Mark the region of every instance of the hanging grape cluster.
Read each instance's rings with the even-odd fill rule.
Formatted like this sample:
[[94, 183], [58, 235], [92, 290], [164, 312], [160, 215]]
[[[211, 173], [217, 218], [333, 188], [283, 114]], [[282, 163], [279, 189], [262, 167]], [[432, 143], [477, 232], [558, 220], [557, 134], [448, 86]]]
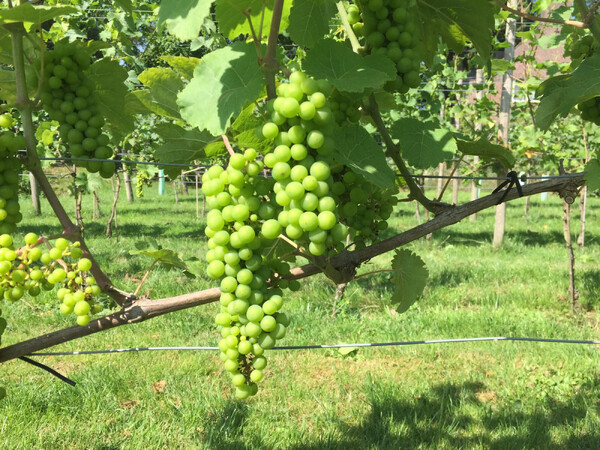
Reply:
[[[277, 97], [266, 105], [270, 119], [261, 128], [262, 135], [273, 142], [273, 150], [264, 155], [264, 164], [253, 149], [231, 155], [227, 167], [213, 166], [203, 175], [202, 188], [210, 208], [207, 218], [208, 251], [206, 255], [208, 277], [220, 281], [220, 310], [215, 319], [222, 336], [219, 346], [226, 369], [231, 375], [238, 399], [256, 394], [266, 361], [263, 350], [272, 348], [285, 334], [290, 319], [283, 311], [283, 289], [299, 290], [299, 282], [286, 279], [290, 271], [289, 262], [274, 250], [279, 243], [286, 242], [293, 255], [300, 254], [321, 260], [342, 251], [349, 241], [361, 246], [383, 228], [378, 221], [387, 219], [395, 200], [391, 192], [383, 192], [343, 165], [334, 162], [335, 143], [331, 135], [337, 126], [328, 96], [333, 91], [328, 82], [313, 79], [300, 72], [290, 74], [289, 83], [281, 83], [277, 89]], [[263, 177], [265, 168], [271, 169], [271, 177]], [[353, 186], [348, 192], [343, 184], [347, 182]], [[356, 227], [349, 230], [348, 223]]]
[[364, 37], [367, 50], [372, 54], [382, 54], [392, 60], [396, 65], [398, 76], [394, 81], [386, 85], [386, 89], [403, 93], [419, 86], [421, 81], [419, 77], [421, 56], [419, 48], [419, 28], [416, 8], [408, 5], [406, 0], [361, 0], [359, 4], [362, 15], [364, 26], [358, 21], [356, 5], [351, 5], [347, 8], [349, 21], [357, 35]]
[[93, 314], [100, 312], [103, 308], [97, 301], [100, 290], [93, 277], [85, 275], [91, 268], [92, 264], [90, 260], [82, 257], [82, 251], [79, 247], [79, 242], [70, 243], [64, 238], [57, 239], [49, 250], [43, 251], [41, 247], [43, 241], [34, 233], [28, 233], [24, 238], [24, 245], [20, 247], [15, 247], [12, 237], [8, 234], [0, 234], [0, 296], [7, 301], [17, 301], [26, 294], [35, 297], [43, 291], [53, 290], [57, 286], [62, 286], [57, 292], [58, 299], [62, 301], [61, 308], [61, 313], [65, 315], [75, 313], [77, 323], [83, 326], [88, 324]]
[[220, 327], [222, 337], [219, 346], [226, 370], [230, 373], [238, 398], [244, 398], [257, 393], [257, 382], [262, 379], [262, 371], [268, 363], [262, 353], [274, 346], [277, 340], [284, 337], [290, 320], [280, 311], [283, 305], [282, 292], [277, 285], [290, 285], [282, 277], [289, 273], [289, 266], [286, 262], [267, 258], [268, 252], [281, 230], [279, 223], [272, 219], [276, 208], [266, 195], [272, 188], [272, 182], [259, 176], [263, 168], [262, 162], [256, 160], [257, 153], [249, 148], [245, 153], [232, 155], [226, 170], [219, 166], [213, 166], [203, 176], [203, 191], [211, 208], [207, 216], [208, 251], [206, 257], [208, 264], [207, 272], [210, 278], [220, 280], [220, 311], [215, 320]]
[[18, 197], [19, 184], [22, 168], [22, 163], [16, 155], [17, 151], [26, 148], [25, 138], [15, 134], [11, 131], [7, 130], [0, 133], [0, 234], [12, 233], [16, 230], [16, 226], [22, 219]]
[[[44, 107], [51, 119], [60, 122], [59, 132], [61, 139], [68, 149], [72, 158], [84, 158], [104, 160], [111, 158], [113, 154], [109, 145], [109, 136], [103, 132], [104, 118], [101, 113], [95, 93], [95, 84], [84, 74], [90, 65], [90, 58], [87, 52], [73, 44], [57, 43], [54, 50], [45, 53], [44, 80], [41, 98]], [[110, 161], [76, 161], [75, 163], [85, 168], [92, 173], [98, 173], [105, 178], [109, 178], [115, 173], [115, 164]]]

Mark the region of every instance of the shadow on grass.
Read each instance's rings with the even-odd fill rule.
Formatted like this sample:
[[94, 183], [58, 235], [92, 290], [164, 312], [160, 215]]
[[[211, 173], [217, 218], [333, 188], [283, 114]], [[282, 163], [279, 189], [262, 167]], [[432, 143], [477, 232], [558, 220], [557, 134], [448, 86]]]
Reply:
[[[597, 448], [600, 437], [600, 430], [584, 431], [580, 429], [590, 411], [584, 397], [590, 393], [579, 393], [565, 401], [549, 397], [538, 405], [533, 412], [521, 412], [516, 406], [502, 407], [497, 406], [495, 393], [487, 391], [484, 384], [477, 382], [465, 382], [461, 384], [445, 383], [434, 386], [407, 400], [406, 391], [396, 385], [376, 381], [367, 386], [366, 401], [370, 409], [361, 424], [350, 426], [340, 421], [337, 426], [343, 439], [335, 437], [293, 447], [299, 449], [420, 448], [465, 448], [480, 447], [496, 449], [536, 448], [553, 449], [571, 449]], [[563, 442], [557, 442], [552, 427], [563, 428], [568, 425], [572, 434], [565, 436]]]
[[204, 448], [217, 449], [230, 449], [232, 450], [254, 448], [261, 448], [261, 442], [256, 442], [249, 444], [247, 443], [248, 437], [244, 435], [244, 428], [246, 424], [249, 411], [246, 403], [242, 401], [229, 400], [220, 411], [215, 412], [211, 414], [206, 424], [206, 434], [204, 438]]

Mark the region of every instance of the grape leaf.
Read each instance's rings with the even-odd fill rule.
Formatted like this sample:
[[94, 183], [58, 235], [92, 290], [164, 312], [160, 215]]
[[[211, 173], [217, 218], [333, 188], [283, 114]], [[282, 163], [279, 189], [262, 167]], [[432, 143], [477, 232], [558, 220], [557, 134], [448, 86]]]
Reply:
[[488, 140], [483, 138], [475, 142], [456, 139], [458, 150], [465, 155], [479, 156], [485, 159], [495, 159], [502, 163], [508, 170], [515, 165], [516, 158], [507, 148], [500, 145], [490, 143]]
[[67, 6], [57, 6], [33, 5], [28, 2], [11, 8], [4, 8], [0, 9], [0, 25], [17, 22], [24, 22], [27, 29], [34, 25], [40, 24], [56, 17], [75, 14], [79, 11], [75, 7]]
[[391, 129], [392, 137], [399, 140], [402, 152], [402, 157], [412, 166], [420, 169], [424, 169], [436, 166], [445, 160], [451, 158], [457, 149], [457, 145], [452, 133], [444, 129], [438, 128], [432, 123], [423, 122], [419, 120], [411, 118], [399, 119], [394, 123]]
[[[492, 2], [479, 0], [418, 0], [417, 5], [419, 9], [420, 22], [423, 26], [422, 35], [426, 37], [441, 35], [445, 42], [458, 53], [463, 49], [465, 40], [472, 42], [477, 51], [485, 61], [489, 59], [493, 36], [491, 32], [494, 28], [495, 23], [494, 14], [496, 8]], [[437, 50], [433, 47], [432, 51]]]
[[[249, 14], [254, 28], [255, 32], [262, 35], [263, 39], [267, 37], [272, 19], [273, 5], [275, 0], [222, 0], [217, 2], [215, 12], [220, 32], [231, 40], [242, 34], [251, 34], [251, 29], [245, 14]], [[291, 4], [293, 2], [287, 1], [283, 4], [282, 16], [280, 26], [280, 31], [284, 30], [288, 27]], [[263, 2], [265, 6], [263, 19]], [[259, 27], [262, 22], [262, 29]]]
[[305, 0], [294, 2], [290, 12], [290, 23], [288, 31], [293, 41], [302, 46], [310, 47], [323, 37], [329, 30], [329, 21], [336, 11], [335, 1], [331, 0]]
[[406, 312], [417, 300], [422, 294], [426, 284], [429, 273], [423, 260], [417, 255], [406, 249], [401, 249], [396, 251], [392, 263], [392, 268], [395, 273], [393, 277], [395, 288], [392, 298], [392, 303], [398, 305], [396, 309], [398, 313]]
[[372, 183], [382, 188], [389, 188], [394, 186], [395, 182], [395, 174], [389, 166], [386, 159], [383, 149], [375, 142], [370, 134], [362, 127], [354, 125], [337, 128], [332, 135], [336, 145], [336, 151], [334, 154], [334, 159], [348, 166], [355, 172], [363, 176]]
[[124, 10], [129, 13], [131, 13], [133, 9], [132, 0], [114, 0], [116, 5], [121, 7]]
[[160, 27], [166, 24], [167, 30], [174, 36], [183, 41], [195, 39], [199, 35], [204, 19], [209, 15], [212, 2], [211, 0], [161, 0], [158, 18], [158, 26]]
[[316, 44], [307, 54], [303, 64], [306, 71], [316, 78], [322, 78], [326, 79], [339, 90], [343, 92], [361, 92], [369, 88], [374, 89], [382, 86], [386, 82], [394, 79], [397, 75], [394, 63], [386, 57], [379, 55], [369, 55], [364, 57], [355, 53], [343, 43], [330, 39], [323, 39]]
[[592, 190], [600, 189], [600, 160], [596, 159], [591, 159], [585, 166], [585, 176], [584, 178], [589, 189]]
[[126, 69], [116, 60], [108, 58], [103, 58], [91, 65], [87, 72], [88, 77], [95, 83], [96, 87], [95, 94], [102, 114], [109, 123], [113, 132], [118, 135], [125, 134], [134, 128], [134, 118], [127, 109], [127, 100], [129, 91], [123, 82], [129, 77]]
[[244, 105], [258, 97], [264, 87], [264, 78], [257, 62], [254, 46], [250, 43], [236, 42], [230, 46], [219, 49], [206, 55], [194, 71], [194, 77], [183, 91], [179, 93], [177, 102], [180, 107], [181, 116], [190, 124], [209, 131], [214, 135], [223, 134], [229, 126], [232, 118], [239, 113]]
[[146, 241], [139, 241], [134, 244], [137, 250], [130, 250], [129, 255], [142, 255], [147, 256], [154, 260], [154, 263], [159, 263], [168, 270], [175, 268], [181, 269], [186, 276], [193, 278], [195, 277], [189, 270], [187, 265], [179, 256], [175, 251], [169, 249], [165, 249], [158, 245], [155, 240], [150, 238]]
[[155, 128], [156, 133], [164, 140], [163, 144], [155, 150], [154, 155], [157, 160], [161, 163], [166, 163], [187, 164], [199, 159], [204, 159], [206, 156], [204, 149], [207, 145], [218, 140], [206, 131], [192, 130], [187, 130], [177, 125], [170, 123], [157, 124]]
[[171, 119], [180, 119], [179, 108], [176, 101], [177, 95], [184, 88], [184, 84], [179, 75], [173, 70], [169, 68], [159, 67], [155, 67], [146, 70], [139, 75], [137, 79], [150, 89], [147, 90], [137, 91], [136, 94], [141, 102], [150, 110], [155, 113]]
[[193, 74], [196, 67], [201, 61], [199, 58], [192, 57], [176, 56], [172, 56], [169, 55], [165, 56], [160, 57], [181, 75], [184, 79], [189, 81], [193, 78]]
[[571, 74], [550, 78], [540, 85], [536, 94], [541, 95], [541, 99], [535, 115], [537, 126], [543, 130], [547, 130], [557, 116], [566, 117], [574, 106], [586, 100], [600, 95], [600, 78], [597, 76], [600, 71], [600, 54], [595, 54], [590, 57], [586, 58], [576, 70]]

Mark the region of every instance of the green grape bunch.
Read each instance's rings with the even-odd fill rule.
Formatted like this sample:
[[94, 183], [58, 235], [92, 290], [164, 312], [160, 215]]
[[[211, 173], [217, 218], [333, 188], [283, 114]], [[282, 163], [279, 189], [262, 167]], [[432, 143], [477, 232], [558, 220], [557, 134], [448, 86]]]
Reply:
[[367, 51], [373, 54], [382, 54], [392, 60], [396, 65], [398, 76], [395, 80], [386, 85], [386, 89], [403, 93], [419, 86], [421, 81], [419, 77], [421, 56], [420, 45], [420, 30], [416, 7], [410, 7], [405, 0], [362, 0], [359, 4], [362, 14], [364, 25], [361, 30], [361, 34], [365, 36]]
[[[267, 363], [264, 351], [270, 349], [285, 336], [290, 319], [282, 310], [284, 289], [299, 290], [299, 281], [289, 280], [290, 262], [297, 254], [320, 261], [343, 250], [349, 238], [354, 238], [357, 245], [376, 237], [377, 231], [385, 228], [380, 223], [388, 218], [394, 203], [391, 194], [381, 191], [334, 159], [335, 145], [332, 135], [338, 126], [328, 98], [334, 91], [326, 81], [312, 79], [301, 72], [292, 72], [288, 82], [278, 84], [276, 98], [266, 104], [269, 120], [259, 129], [264, 138], [272, 142], [272, 148], [260, 159], [254, 149], [231, 154], [227, 166], [213, 165], [202, 176], [202, 187], [209, 209], [205, 234], [209, 238], [206, 256], [208, 278], [220, 281], [220, 312], [214, 317], [222, 338], [219, 343], [220, 355], [236, 389], [236, 398], [246, 398], [255, 394]], [[282, 241], [292, 250], [281, 255], [276, 249]], [[339, 186], [346, 182], [354, 185], [347, 191]], [[264, 176], [268, 168], [271, 176]], [[350, 223], [357, 228], [348, 228]]]
[[[86, 51], [73, 44], [57, 43], [53, 51], [48, 51], [45, 56], [44, 81], [42, 86], [41, 101], [50, 118], [60, 123], [59, 132], [60, 138], [66, 145], [72, 158], [85, 158], [103, 160], [109, 159], [114, 155], [109, 145], [110, 140], [108, 135], [102, 131], [105, 121], [101, 113], [97, 98], [95, 94], [95, 85], [85, 74], [90, 65], [90, 58]], [[95, 161], [75, 161], [75, 164], [82, 166], [92, 173], [98, 173], [105, 178], [109, 178], [115, 173], [115, 163], [111, 161]]]
[[238, 398], [246, 398], [258, 392], [257, 382], [261, 380], [267, 363], [264, 352], [285, 336], [289, 320], [286, 314], [281, 311], [283, 306], [282, 287], [299, 288], [299, 284], [289, 282], [283, 278], [289, 274], [289, 264], [271, 257], [269, 253], [282, 228], [274, 218], [276, 205], [267, 195], [272, 190], [273, 182], [260, 176], [264, 166], [253, 149], [248, 149], [242, 154], [233, 154], [226, 169], [218, 165], [210, 167], [202, 177], [202, 189], [207, 198], [207, 203], [211, 209], [207, 215], [207, 225], [205, 232], [209, 239], [206, 257], [208, 277], [220, 281], [220, 311], [214, 320], [220, 328], [222, 338], [219, 345], [225, 368], [230, 374]]
[[[13, 233], [16, 229], [16, 225], [22, 220], [22, 216], [18, 199], [19, 183], [22, 171], [22, 162], [16, 155], [19, 150], [26, 148], [26, 142], [24, 137], [16, 134], [11, 131], [7, 130], [0, 133], [0, 234], [9, 233]], [[12, 121], [2, 119], [4, 125], [12, 126]], [[6, 114], [1, 116], [6, 119]]]
[[87, 273], [93, 265], [90, 260], [82, 257], [82, 251], [79, 246], [79, 242], [70, 243], [65, 238], [58, 238], [48, 251], [43, 251], [40, 244], [45, 242], [34, 233], [28, 233], [24, 238], [25, 246], [15, 247], [12, 236], [8, 234], [0, 235], [0, 295], [4, 300], [14, 302], [27, 295], [34, 297], [38, 296], [42, 291], [49, 291], [58, 286], [57, 296], [62, 302], [60, 310], [62, 314], [67, 315], [73, 313], [77, 316], [77, 325], [87, 325], [93, 314], [98, 313], [103, 309], [101, 304], [97, 303], [97, 299], [100, 293], [100, 289], [94, 278]]

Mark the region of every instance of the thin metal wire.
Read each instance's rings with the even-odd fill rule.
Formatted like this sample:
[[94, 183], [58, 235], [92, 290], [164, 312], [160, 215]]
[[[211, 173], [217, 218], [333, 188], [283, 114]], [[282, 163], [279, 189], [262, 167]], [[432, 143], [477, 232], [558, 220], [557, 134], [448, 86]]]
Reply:
[[188, 164], [166, 163], [162, 163], [143, 161], [124, 160], [102, 159], [76, 158], [71, 158], [65, 157], [57, 158], [43, 157], [39, 160], [58, 161], [65, 161], [94, 162], [109, 162], [114, 163], [133, 164], [150, 165], [163, 166], [186, 167], [199, 167], [197, 168], [207, 167], [206, 165]]
[[[58, 161], [70, 161], [89, 162], [93, 161], [100, 162], [107, 162], [129, 164], [151, 165], [158, 166], [188, 167], [203, 168], [209, 167], [208, 165], [202, 164], [188, 164], [166, 163], [132, 160], [124, 160], [77, 158], [59, 157], [52, 158], [50, 157], [44, 157], [39, 160]], [[506, 176], [500, 177], [468, 176], [425, 175], [413, 174], [412, 178], [443, 179], [476, 180], [509, 180], [512, 178]], [[520, 178], [523, 182], [527, 180], [545, 180], [571, 178], [581, 176], [578, 174], [567, 174], [563, 175], [533, 176], [524, 176]]]
[[[316, 349], [339, 348], [353, 348], [376, 347], [399, 346], [424, 345], [450, 343], [482, 342], [487, 341], [497, 342], [498, 341], [515, 341], [572, 344], [600, 345], [600, 341], [596, 340], [585, 340], [563, 339], [539, 338], [501, 336], [497, 337], [486, 337], [464, 338], [429, 340], [407, 341], [372, 343], [334, 344], [283, 346], [274, 347], [272, 350], [297, 350]], [[70, 352], [43, 352], [33, 353], [27, 356], [59, 356], [82, 355], [105, 354], [150, 351], [214, 351], [219, 350], [219, 347], [204, 346], [186, 346], [172, 347], [143, 347], [101, 350], [78, 351]]]

